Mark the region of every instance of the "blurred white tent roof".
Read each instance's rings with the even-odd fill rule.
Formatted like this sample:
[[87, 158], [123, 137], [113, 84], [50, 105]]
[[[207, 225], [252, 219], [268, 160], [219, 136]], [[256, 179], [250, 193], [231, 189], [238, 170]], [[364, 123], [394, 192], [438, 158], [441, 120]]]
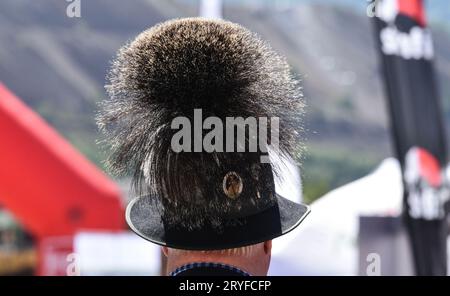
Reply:
[[369, 175], [330, 192], [311, 205], [311, 213], [300, 226], [290, 233], [273, 241], [273, 256], [269, 274], [274, 275], [356, 275], [358, 271], [358, 251], [357, 240], [359, 216], [363, 215], [374, 216], [397, 216], [401, 213], [403, 188], [400, 165], [396, 159], [390, 158], [383, 161], [375, 171]]

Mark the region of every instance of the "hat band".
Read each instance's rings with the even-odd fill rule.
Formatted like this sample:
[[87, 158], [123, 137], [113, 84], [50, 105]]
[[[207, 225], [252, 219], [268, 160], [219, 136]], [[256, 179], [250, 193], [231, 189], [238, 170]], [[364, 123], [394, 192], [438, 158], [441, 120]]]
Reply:
[[[231, 220], [222, 227], [218, 229], [210, 225], [205, 225], [200, 229], [195, 229], [191, 230], [181, 227], [165, 227], [165, 242], [168, 247], [179, 248], [182, 246], [201, 246], [200, 250], [212, 250], [234, 248], [258, 243], [269, 240], [282, 234], [282, 228], [280, 220], [280, 214], [278, 205], [276, 202], [274, 205], [263, 211], [253, 215], [238, 219]], [[195, 250], [195, 247], [183, 247], [183, 249]]]

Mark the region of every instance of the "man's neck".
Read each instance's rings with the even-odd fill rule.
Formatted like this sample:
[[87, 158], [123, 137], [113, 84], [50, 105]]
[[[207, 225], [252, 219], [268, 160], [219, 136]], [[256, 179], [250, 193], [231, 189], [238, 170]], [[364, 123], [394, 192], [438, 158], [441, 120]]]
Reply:
[[209, 254], [204, 256], [198, 255], [172, 256], [174, 257], [169, 256], [167, 262], [167, 273], [173, 272], [178, 268], [194, 263], [214, 263], [219, 265], [223, 265], [230, 266], [249, 274], [256, 275], [267, 275], [262, 272], [258, 271], [258, 267], [252, 264], [250, 258], [228, 255], [230, 256], [214, 255]]

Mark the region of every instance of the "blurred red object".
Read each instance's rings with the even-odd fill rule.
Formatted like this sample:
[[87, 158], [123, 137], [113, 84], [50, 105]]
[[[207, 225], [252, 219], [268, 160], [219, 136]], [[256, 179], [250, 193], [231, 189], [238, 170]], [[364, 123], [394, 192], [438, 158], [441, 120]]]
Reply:
[[421, 26], [425, 26], [426, 25], [426, 21], [425, 14], [423, 7], [423, 0], [398, 0], [399, 9], [400, 13], [410, 17], [418, 22]]
[[23, 103], [4, 86], [0, 82], [0, 203], [10, 210], [29, 232], [39, 239], [54, 236], [72, 235], [81, 230], [119, 230], [124, 228], [123, 209], [118, 186], [78, 152], [40, 117]]

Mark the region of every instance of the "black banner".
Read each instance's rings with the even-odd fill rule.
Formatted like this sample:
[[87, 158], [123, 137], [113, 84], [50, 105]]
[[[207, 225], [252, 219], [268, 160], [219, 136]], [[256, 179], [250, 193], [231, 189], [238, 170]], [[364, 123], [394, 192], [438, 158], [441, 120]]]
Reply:
[[426, 25], [422, 0], [379, 0], [376, 7], [375, 27], [376, 39], [381, 59], [389, 110], [395, 153], [401, 164], [404, 178], [404, 216], [410, 238], [416, 271], [416, 275], [447, 275], [447, 256], [446, 251], [447, 227], [443, 205], [448, 198], [447, 182], [442, 172], [447, 162], [447, 149], [443, 121], [433, 65], [434, 54], [431, 34]]

